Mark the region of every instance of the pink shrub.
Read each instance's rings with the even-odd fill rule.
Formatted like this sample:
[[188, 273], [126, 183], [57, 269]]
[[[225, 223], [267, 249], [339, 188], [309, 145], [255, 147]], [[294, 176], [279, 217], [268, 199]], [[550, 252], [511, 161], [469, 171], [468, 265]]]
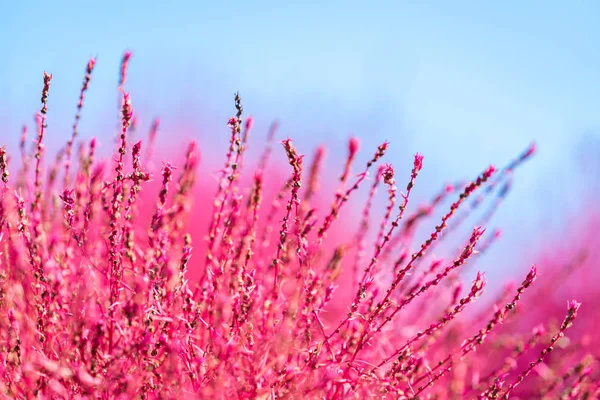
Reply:
[[[30, 154], [23, 131], [20, 163], [0, 147], [0, 313], [3, 317], [0, 332], [0, 390], [5, 398], [106, 399], [221, 398], [225, 399], [472, 398], [599, 398], [600, 388], [596, 357], [599, 343], [593, 332], [597, 326], [595, 290], [558, 292], [549, 276], [562, 281], [574, 270], [548, 266], [549, 273], [538, 282], [538, 268], [528, 268], [520, 284], [490, 296], [495, 300], [468, 311], [487, 287], [481, 272], [465, 290], [459, 274], [468, 262], [474, 263], [498, 237], [476, 226], [457, 253], [434, 259], [428, 254], [448, 236], [460, 236], [459, 224], [485, 201], [492, 203], [481, 222], [486, 223], [506, 194], [513, 171], [536, 151], [533, 145], [503, 169], [489, 167], [467, 184], [449, 185], [427, 205], [413, 206], [409, 198], [425, 162], [421, 155], [416, 155], [406, 176], [383, 162], [389, 143], [379, 145], [365, 166], [357, 166], [358, 140], [350, 139], [347, 158], [332, 203], [318, 196], [324, 149], [318, 148], [310, 163], [289, 138], [280, 142], [288, 162], [285, 179], [270, 161], [274, 130], [268, 135], [267, 144], [255, 168], [245, 158], [253, 120], [245, 119], [239, 95], [235, 97], [236, 114], [228, 121], [230, 140], [225, 163], [219, 173], [216, 194], [195, 186], [200, 153], [192, 142], [174, 164], [165, 163], [153, 175], [149, 165], [159, 121], [153, 125], [147, 146], [128, 143], [136, 104], [124, 90], [130, 53], [124, 55], [118, 87], [122, 97], [121, 123], [113, 159], [97, 160], [95, 139], [73, 151], [86, 90], [91, 83], [95, 60], [88, 62], [72, 134], [54, 163], [43, 163], [47, 105], [51, 100], [51, 75], [45, 74], [35, 144]], [[432, 220], [439, 209], [443, 215], [422, 244], [416, 240], [417, 227]], [[362, 189], [367, 195], [366, 204], [354, 209], [347, 203]], [[386, 209], [375, 215], [374, 204], [380, 190], [385, 192]], [[571, 296], [578, 295], [587, 301], [583, 309]], [[356, 218], [338, 218], [348, 208]], [[555, 309], [553, 293], [561, 300]], [[578, 326], [570, 330], [579, 312]]]

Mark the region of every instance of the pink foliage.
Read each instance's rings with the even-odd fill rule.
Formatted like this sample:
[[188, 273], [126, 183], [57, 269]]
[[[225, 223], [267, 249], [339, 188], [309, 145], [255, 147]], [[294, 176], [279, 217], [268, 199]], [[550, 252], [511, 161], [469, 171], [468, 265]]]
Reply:
[[[269, 164], [276, 124], [268, 134], [267, 145], [254, 168], [245, 158], [254, 120], [244, 117], [240, 94], [235, 95], [236, 114], [227, 121], [230, 141], [214, 194], [194, 185], [206, 177], [198, 173], [199, 151], [192, 142], [176, 161], [153, 171], [151, 157], [160, 122], [153, 122], [144, 158], [142, 142], [130, 143], [135, 102], [124, 89], [131, 52], [123, 56], [119, 79], [121, 123], [113, 159], [95, 159], [96, 140], [81, 144], [78, 157], [70, 158], [95, 60], [88, 61], [72, 134], [54, 163], [44, 164], [43, 145], [52, 76], [45, 73], [37, 137], [31, 155], [25, 147], [26, 129], [22, 132], [20, 165], [0, 147], [0, 316], [0, 392], [10, 398], [84, 399], [179, 398], [256, 399], [304, 398], [309, 399], [389, 398], [393, 399], [598, 398], [600, 391], [597, 358], [600, 343], [593, 333], [598, 327], [596, 285], [600, 245], [595, 231], [600, 215], [594, 214], [571, 232], [587, 232], [586, 242], [569, 241], [560, 256], [540, 257], [539, 268], [531, 266], [520, 284], [493, 295], [494, 301], [468, 311], [487, 287], [481, 271], [464, 292], [460, 273], [467, 263], [476, 261], [500, 234], [477, 226], [455, 254], [433, 258], [428, 253], [448, 236], [458, 235], [456, 227], [483, 202], [491, 202], [484, 226], [507, 193], [515, 169], [535, 153], [534, 144], [501, 170], [491, 166], [467, 183], [446, 186], [429, 204], [411, 207], [411, 195], [424, 164], [423, 156], [416, 154], [405, 177], [398, 166], [382, 162], [390, 145], [382, 143], [356, 175], [359, 141], [352, 137], [331, 205], [319, 196], [320, 180], [332, 182], [322, 171], [325, 148], [318, 148], [309, 163], [289, 138], [279, 142], [287, 159], [286, 178], [278, 182], [280, 168]], [[417, 241], [414, 232], [440, 209], [443, 215], [422, 244]], [[388, 205], [379, 215], [373, 207], [381, 185]], [[367, 194], [366, 203], [354, 209], [347, 205], [361, 189]], [[63, 176], [63, 188], [53, 189], [57, 176]], [[568, 284], [575, 277], [589, 283]], [[585, 302], [581, 309], [573, 295]]]

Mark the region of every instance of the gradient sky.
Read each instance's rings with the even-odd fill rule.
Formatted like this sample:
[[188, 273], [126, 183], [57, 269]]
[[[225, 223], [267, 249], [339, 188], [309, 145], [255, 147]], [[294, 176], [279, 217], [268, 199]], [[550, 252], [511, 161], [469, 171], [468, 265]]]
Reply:
[[[241, 91], [245, 109], [256, 117], [258, 129], [264, 129], [274, 117], [282, 121], [283, 134], [292, 136], [306, 153], [318, 142], [329, 144], [333, 158], [343, 157], [346, 139], [351, 132], [361, 138], [366, 158], [377, 144], [386, 139], [392, 142], [391, 158], [400, 176], [410, 168], [410, 155], [418, 151], [425, 155], [421, 198], [425, 198], [448, 179], [474, 177], [489, 163], [503, 165], [535, 139], [540, 147], [538, 156], [518, 173], [515, 190], [496, 221], [517, 241], [535, 240], [542, 226], [559, 227], [563, 216], [577, 207], [578, 191], [569, 189], [599, 178], [597, 171], [581, 178], [575, 152], [587, 139], [600, 140], [597, 129], [600, 124], [600, 1], [471, 2], [337, 1], [269, 2], [139, 1], [115, 2], [19, 1], [0, 4], [0, 142], [16, 143], [20, 125], [30, 122], [38, 105], [43, 69], [54, 74], [50, 100], [48, 144], [58, 146], [67, 138], [86, 61], [91, 56], [99, 57], [80, 126], [84, 138], [110, 131], [116, 124], [116, 83], [119, 60], [124, 49], [134, 50], [127, 88], [145, 127], [155, 115], [163, 118], [164, 131], [182, 136], [196, 136], [209, 145], [226, 143], [224, 122], [232, 111], [232, 94]], [[173, 144], [172, 136], [161, 140], [165, 148]]]

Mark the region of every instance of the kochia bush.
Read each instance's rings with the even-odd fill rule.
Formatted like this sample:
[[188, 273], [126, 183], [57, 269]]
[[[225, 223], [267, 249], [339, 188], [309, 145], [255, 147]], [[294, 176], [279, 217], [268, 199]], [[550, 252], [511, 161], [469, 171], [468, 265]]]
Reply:
[[[275, 128], [269, 134], [257, 167], [248, 167], [245, 154], [253, 119], [244, 119], [240, 96], [235, 97], [236, 114], [228, 122], [230, 140], [214, 197], [205, 207], [193, 207], [199, 151], [192, 142], [175, 166], [167, 162], [153, 175], [148, 164], [159, 123], [153, 125], [146, 148], [128, 141], [134, 119], [131, 98], [123, 91], [130, 54], [126, 53], [120, 68], [121, 122], [114, 159], [96, 160], [96, 139], [74, 148], [81, 111], [95, 63], [92, 58], [87, 65], [72, 134], [54, 163], [44, 163], [47, 103], [51, 100], [51, 75], [45, 73], [34, 147], [27, 149], [25, 129], [21, 141], [21, 164], [0, 147], [0, 314], [3, 322], [0, 331], [0, 390], [5, 398], [116, 399], [221, 398], [225, 399], [472, 398], [596, 398], [600, 395], [594, 348], [582, 342], [573, 348], [566, 337], [581, 305], [570, 299], [559, 322], [550, 314], [534, 330], [524, 327], [521, 303], [552, 292], [536, 290], [537, 267], [531, 266], [520, 283], [498, 294], [490, 305], [464, 312], [484, 291], [486, 281], [480, 272], [465, 291], [459, 273], [490, 247], [499, 234], [475, 226], [459, 251], [444, 258], [431, 258], [429, 253], [486, 199], [493, 203], [481, 221], [484, 226], [507, 193], [513, 171], [535, 153], [533, 145], [502, 170], [489, 166], [469, 183], [446, 186], [429, 204], [410, 208], [409, 199], [423, 165], [423, 157], [416, 154], [407, 177], [398, 176], [390, 164], [381, 163], [389, 144], [383, 142], [357, 176], [352, 173], [360, 143], [352, 138], [334, 201], [327, 207], [316, 197], [324, 149], [318, 148], [309, 166], [289, 138], [280, 142], [289, 163], [289, 178], [274, 183], [270, 159]], [[352, 196], [364, 188], [368, 198], [355, 223], [337, 218]], [[416, 227], [444, 208], [444, 215], [423, 243], [415, 242]], [[385, 190], [388, 204], [381, 219], [372, 216], [374, 200], [380, 187]], [[332, 304], [350, 292], [349, 301], [341, 315]], [[159, 187], [156, 199], [149, 203], [152, 177]], [[207, 226], [186, 223], [199, 215]], [[347, 234], [330, 234], [340, 222]], [[539, 304], [524, 307], [529, 310], [545, 307]]]

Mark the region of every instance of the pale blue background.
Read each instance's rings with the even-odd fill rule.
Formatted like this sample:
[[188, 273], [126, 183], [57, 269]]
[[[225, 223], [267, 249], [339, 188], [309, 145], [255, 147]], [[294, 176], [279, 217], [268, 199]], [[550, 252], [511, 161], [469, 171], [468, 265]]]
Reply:
[[[591, 1], [472, 1], [386, 2], [342, 1], [264, 2], [142, 1], [113, 2], [22, 1], [1, 3], [0, 10], [0, 142], [15, 145], [22, 122], [30, 123], [38, 105], [43, 69], [54, 74], [50, 103], [48, 143], [50, 148], [61, 146], [68, 136], [86, 60], [91, 56], [99, 56], [82, 120], [82, 137], [111, 132], [116, 123], [116, 84], [119, 60], [124, 49], [134, 50], [127, 87], [145, 128], [153, 116], [161, 116], [172, 137], [160, 139], [163, 147], [173, 145], [174, 126], [186, 126], [180, 136], [196, 136], [217, 155], [224, 147], [226, 131], [223, 125], [232, 110], [232, 94], [239, 89], [243, 96], [245, 109], [256, 117], [260, 133], [274, 117], [282, 120], [282, 133], [291, 135], [306, 153], [318, 142], [328, 142], [333, 158], [342, 158], [347, 135], [354, 133], [362, 139], [365, 158], [377, 144], [387, 138], [393, 143], [390, 160], [397, 164], [398, 182], [405, 182], [412, 155], [417, 150], [425, 155], [425, 166], [415, 199], [425, 199], [447, 179], [473, 177], [489, 163], [503, 165], [535, 139], [539, 145], [538, 157], [519, 171], [515, 190], [492, 226], [502, 226], [508, 234], [494, 252], [509, 264], [519, 259], [513, 244], [558, 234], [564, 217], [578, 211], [579, 187], [598, 183], [597, 170], [583, 176], [577, 160], [578, 150], [597, 139], [600, 122], [600, 2]], [[329, 165], [337, 175], [340, 167], [332, 160]], [[596, 153], [587, 157], [597, 161]]]

